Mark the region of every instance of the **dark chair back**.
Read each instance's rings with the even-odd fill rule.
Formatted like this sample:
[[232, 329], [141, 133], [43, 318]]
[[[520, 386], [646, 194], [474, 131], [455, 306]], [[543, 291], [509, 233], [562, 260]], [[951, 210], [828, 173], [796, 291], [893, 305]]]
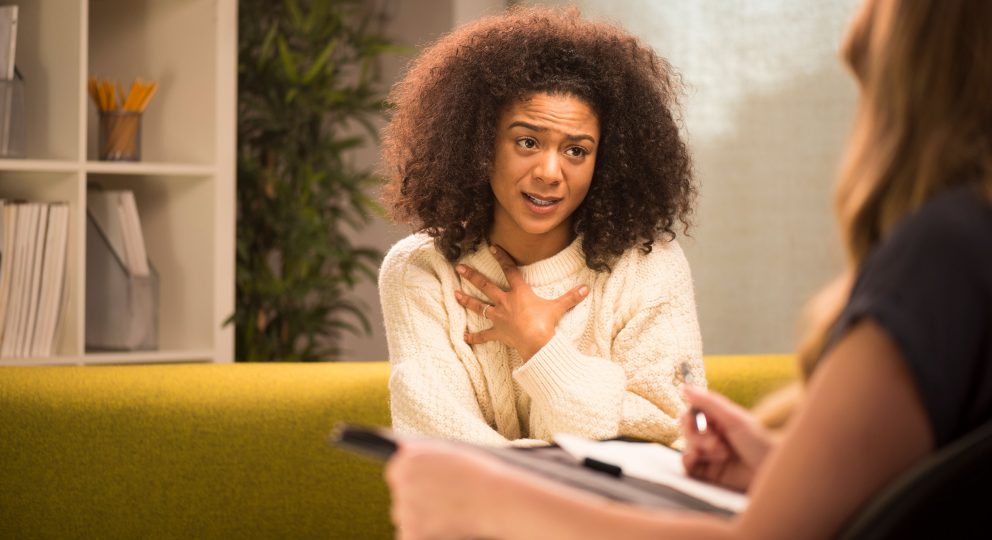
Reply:
[[992, 498], [987, 494], [992, 482], [992, 422], [988, 422], [964, 437], [943, 448], [908, 471], [870, 500], [838, 536], [838, 540], [866, 540], [916, 538], [988, 538], [992, 536], [987, 527], [992, 515]]

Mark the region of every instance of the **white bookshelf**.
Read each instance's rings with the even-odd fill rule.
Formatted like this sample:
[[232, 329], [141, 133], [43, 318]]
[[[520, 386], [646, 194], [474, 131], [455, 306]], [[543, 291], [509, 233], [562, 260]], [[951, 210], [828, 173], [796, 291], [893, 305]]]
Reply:
[[[237, 47], [237, 1], [231, 0], [0, 0], [0, 4], [19, 4], [17, 64], [25, 79], [26, 159], [0, 159], [0, 198], [69, 203], [70, 231], [68, 250], [67, 310], [54, 358], [2, 358], [0, 365], [102, 364], [233, 361], [234, 328], [222, 324], [234, 311], [235, 240], [235, 167]], [[160, 276], [159, 343], [157, 351], [112, 352], [85, 350], [86, 186], [93, 181], [111, 189], [129, 189], [135, 192], [148, 253]], [[129, 82], [136, 77], [158, 81], [161, 86], [142, 118], [141, 162], [106, 162], [97, 160], [97, 116], [86, 90], [89, 76]]]

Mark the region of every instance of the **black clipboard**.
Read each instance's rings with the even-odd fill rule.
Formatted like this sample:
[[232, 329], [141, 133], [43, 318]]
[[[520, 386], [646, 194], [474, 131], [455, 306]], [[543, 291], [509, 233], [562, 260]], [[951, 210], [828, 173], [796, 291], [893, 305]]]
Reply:
[[382, 461], [388, 460], [397, 449], [398, 445], [389, 429], [347, 424], [341, 424], [334, 430], [329, 438], [330, 444]]
[[[500, 460], [557, 482], [597, 494], [608, 499], [647, 507], [702, 512], [729, 517], [735, 515], [733, 511], [718, 507], [668, 486], [612, 473], [599, 468], [583, 466], [557, 445], [527, 448], [499, 447], [488, 447], [468, 445], [477, 450], [488, 453]], [[328, 442], [333, 445], [381, 461], [387, 461], [397, 449], [398, 444], [392, 432], [388, 429], [348, 424], [341, 424], [333, 431]]]

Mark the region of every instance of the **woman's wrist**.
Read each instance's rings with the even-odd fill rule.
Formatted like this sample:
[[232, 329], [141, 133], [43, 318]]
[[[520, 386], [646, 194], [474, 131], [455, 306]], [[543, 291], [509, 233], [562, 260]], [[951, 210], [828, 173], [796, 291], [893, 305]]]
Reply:
[[524, 362], [528, 361], [543, 348], [554, 338], [555, 334], [554, 329], [537, 333], [526, 341], [524, 345], [517, 350]]

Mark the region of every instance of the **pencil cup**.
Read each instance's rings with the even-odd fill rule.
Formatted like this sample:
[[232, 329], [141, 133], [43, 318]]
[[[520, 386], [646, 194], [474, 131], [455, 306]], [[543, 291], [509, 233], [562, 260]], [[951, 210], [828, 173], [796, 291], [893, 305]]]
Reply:
[[24, 82], [18, 78], [9, 80], [0, 80], [0, 158], [8, 158], [25, 157], [25, 122]]
[[99, 159], [107, 161], [140, 161], [141, 133], [141, 113], [130, 111], [100, 111], [99, 116]]

